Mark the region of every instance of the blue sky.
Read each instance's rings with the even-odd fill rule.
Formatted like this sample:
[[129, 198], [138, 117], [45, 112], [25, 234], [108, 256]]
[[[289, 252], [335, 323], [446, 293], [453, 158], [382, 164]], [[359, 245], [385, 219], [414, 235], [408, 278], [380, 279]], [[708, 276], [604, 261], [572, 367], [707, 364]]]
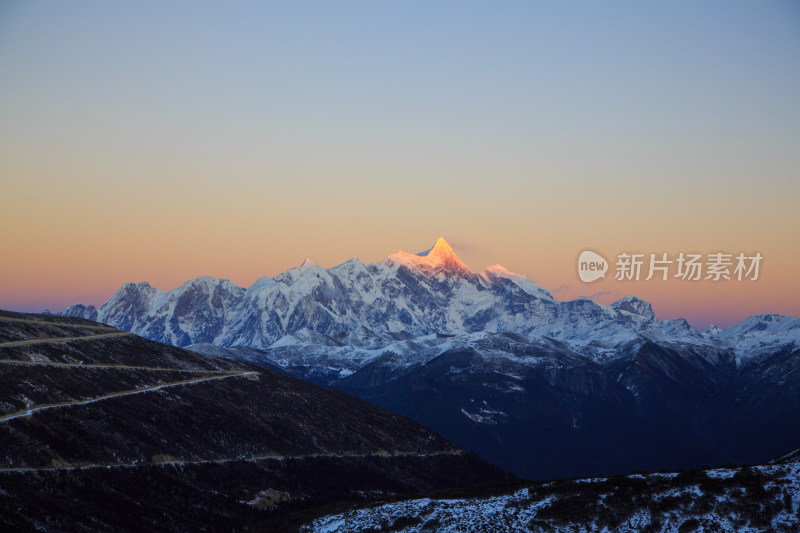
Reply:
[[[329, 267], [355, 254], [372, 262], [399, 248], [422, 251], [441, 235], [462, 244], [461, 257], [475, 270], [499, 261], [550, 288], [574, 284], [573, 258], [584, 246], [606, 251], [761, 250], [768, 259], [764, 285], [772, 311], [797, 313], [798, 287], [792, 275], [800, 254], [785, 243], [797, 241], [800, 167], [800, 3], [787, 1], [607, 2], [61, 2], [35, 0], [0, 4], [0, 177], [7, 193], [0, 201], [9, 260], [1, 268], [0, 306], [34, 309], [82, 300], [98, 304], [124, 281], [147, 279], [164, 289], [203, 273], [230, 278], [245, 285], [265, 274], [275, 274], [308, 256]], [[695, 291], [653, 289], [655, 308], [677, 310]], [[730, 294], [740, 315], [760, 309], [749, 292]], [[594, 287], [564, 295], [571, 298], [609, 291], [608, 300], [638, 288]], [[104, 241], [112, 252], [104, 253], [78, 234]], [[713, 307], [698, 310], [711, 318]]]

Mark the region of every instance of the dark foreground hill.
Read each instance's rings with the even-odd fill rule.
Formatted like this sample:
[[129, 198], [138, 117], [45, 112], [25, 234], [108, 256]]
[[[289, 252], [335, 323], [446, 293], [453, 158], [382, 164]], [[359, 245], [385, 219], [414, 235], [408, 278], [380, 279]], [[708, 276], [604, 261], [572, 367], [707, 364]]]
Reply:
[[456, 487], [503, 478], [505, 474], [409, 420], [353, 398], [263, 368], [205, 356], [153, 342], [119, 330], [81, 319], [0, 312], [0, 530], [94, 531], [101, 530], [161, 531], [232, 531], [248, 526], [277, 527], [289, 513], [309, 510], [338, 501], [354, 501]]
[[800, 455], [797, 451], [783, 458], [764, 465], [666, 473], [656, 473], [532, 483], [509, 483], [504, 490], [480, 488], [408, 500], [387, 501], [380, 505], [371, 504], [336, 512], [309, 522], [301, 529], [306, 533], [332, 531], [343, 533], [370, 531], [416, 532], [433, 531], [444, 533], [471, 531], [513, 532], [522, 531], [560, 533], [613, 531], [623, 533], [654, 532], [796, 532], [800, 529]]

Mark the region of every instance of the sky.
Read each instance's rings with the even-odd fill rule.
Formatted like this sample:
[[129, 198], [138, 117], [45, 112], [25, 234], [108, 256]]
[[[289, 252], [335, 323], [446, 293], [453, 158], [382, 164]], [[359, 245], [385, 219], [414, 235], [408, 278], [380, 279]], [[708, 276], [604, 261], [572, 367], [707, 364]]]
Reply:
[[[61, 310], [74, 303], [101, 305], [125, 282], [146, 280], [165, 291], [201, 274], [230, 279], [242, 287], [301, 263], [305, 256], [328, 268], [355, 256], [370, 264], [400, 249], [419, 253], [443, 235], [474, 272], [496, 263], [528, 276], [564, 301], [588, 296], [605, 305], [631, 293], [652, 302], [658, 318], [686, 317], [694, 327], [726, 326], [763, 311], [800, 316], [800, 209], [800, 5], [793, 1], [553, 2], [193, 2], [6, 1], [0, 10], [0, 308], [24, 311]], [[620, 253], [760, 253], [763, 257], [757, 281], [614, 280], [614, 259]], [[587, 248], [601, 253], [612, 265], [605, 278], [587, 285], [578, 279], [577, 256]]]

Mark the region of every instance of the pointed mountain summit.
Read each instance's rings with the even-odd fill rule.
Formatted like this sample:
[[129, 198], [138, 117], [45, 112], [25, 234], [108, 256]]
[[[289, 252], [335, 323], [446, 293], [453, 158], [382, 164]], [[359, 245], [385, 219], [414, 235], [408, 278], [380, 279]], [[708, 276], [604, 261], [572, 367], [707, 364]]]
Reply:
[[424, 252], [417, 254], [410, 254], [401, 250], [394, 254], [389, 255], [386, 261], [399, 263], [418, 268], [440, 270], [444, 270], [454, 272], [471, 273], [471, 270], [460, 260], [451, 247], [443, 237], [440, 237], [432, 248]]
[[610, 307], [640, 316], [652, 322], [656, 321], [656, 318], [650, 303], [639, 298], [633, 295], [630, 295], [613, 302]]
[[311, 259], [307, 257], [304, 260], [300, 266], [300, 270], [307, 270], [313, 268], [317, 266]]

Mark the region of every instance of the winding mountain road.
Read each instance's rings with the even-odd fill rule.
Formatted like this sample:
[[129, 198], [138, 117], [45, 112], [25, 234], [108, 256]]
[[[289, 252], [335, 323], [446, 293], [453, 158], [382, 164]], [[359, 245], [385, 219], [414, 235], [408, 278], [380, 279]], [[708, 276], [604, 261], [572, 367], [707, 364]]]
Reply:
[[50, 409], [75, 406], [88, 404], [112, 398], [144, 393], [160, 390], [169, 387], [187, 385], [208, 381], [252, 375], [257, 375], [257, 372], [247, 372], [227, 373], [220, 375], [210, 376], [167, 383], [154, 386], [126, 391], [116, 392], [84, 400], [78, 400], [67, 402], [41, 405], [6, 415], [0, 417], [0, 423], [18, 418], [30, 416], [39, 411]]
[[30, 473], [60, 471], [74, 471], [107, 468], [136, 468], [158, 466], [177, 466], [203, 464], [222, 464], [236, 462], [283, 461], [283, 460], [325, 458], [357, 458], [380, 457], [428, 457], [450, 455], [454, 456], [464, 454], [461, 450], [448, 449], [435, 452], [423, 453], [407, 451], [379, 452], [369, 454], [359, 453], [323, 453], [300, 455], [259, 455], [247, 457], [233, 457], [213, 459], [187, 460], [174, 460], [154, 462], [139, 462], [100, 464], [92, 464], [42, 467], [12, 467], [0, 468], [0, 473]]
[[92, 324], [76, 323], [62, 322], [55, 320], [52, 321], [46, 320], [27, 318], [23, 318], [0, 316], [0, 321], [28, 323], [48, 326], [67, 327], [86, 329], [96, 329], [110, 331], [116, 330], [118, 328], [102, 324]]
[[129, 332], [121, 331], [117, 332], [71, 337], [39, 338], [18, 341], [0, 342], [0, 348], [17, 346], [21, 346], [45, 343], [49, 343], [53, 344], [80, 341], [92, 340], [100, 338], [107, 338], [133, 335]]
[[13, 359], [0, 359], [0, 365], [39, 366], [44, 366], [70, 368], [105, 369], [136, 370], [167, 372], [180, 372], [203, 373], [226, 374], [232, 374], [241, 373], [241, 370], [198, 369], [192, 368], [151, 367], [145, 366], [84, 363], [80, 362], [76, 363], [69, 363], [46, 361], [14, 360]]

